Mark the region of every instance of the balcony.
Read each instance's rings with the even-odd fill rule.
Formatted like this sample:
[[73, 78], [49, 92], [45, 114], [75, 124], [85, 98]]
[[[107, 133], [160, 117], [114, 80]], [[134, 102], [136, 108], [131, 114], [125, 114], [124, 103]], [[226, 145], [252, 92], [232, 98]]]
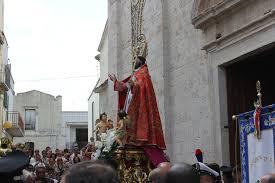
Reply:
[[24, 122], [21, 117], [20, 113], [15, 111], [13, 112], [9, 111], [8, 113], [7, 111], [7, 121], [11, 122], [12, 123], [12, 127], [5, 130], [12, 136], [15, 137], [23, 137], [25, 133], [25, 126]]

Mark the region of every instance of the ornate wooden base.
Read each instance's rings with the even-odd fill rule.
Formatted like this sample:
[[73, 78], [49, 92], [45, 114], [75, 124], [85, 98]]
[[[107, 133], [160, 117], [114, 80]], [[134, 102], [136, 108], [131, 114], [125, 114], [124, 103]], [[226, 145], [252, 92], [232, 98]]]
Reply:
[[121, 183], [143, 183], [148, 181], [148, 176], [151, 170], [150, 163], [148, 159], [145, 155], [143, 150], [137, 147], [125, 147], [123, 148], [117, 149], [114, 153], [118, 166], [118, 171]]

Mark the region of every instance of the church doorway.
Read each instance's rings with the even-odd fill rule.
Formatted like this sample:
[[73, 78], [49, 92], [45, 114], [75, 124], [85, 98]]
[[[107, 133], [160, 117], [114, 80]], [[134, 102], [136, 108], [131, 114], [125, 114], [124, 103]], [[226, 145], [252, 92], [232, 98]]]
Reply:
[[[239, 131], [236, 127], [236, 121], [232, 120], [232, 115], [238, 114], [249, 111], [254, 110], [253, 102], [257, 99], [256, 87], [256, 83], [258, 80], [261, 82], [263, 99], [263, 106], [269, 105], [275, 103], [275, 46], [260, 50], [252, 54], [247, 55], [229, 65], [225, 66], [226, 71], [227, 87], [228, 120], [229, 136], [229, 141], [230, 159], [231, 165], [235, 165], [235, 159], [237, 154], [238, 162], [240, 162], [240, 152], [239, 135]], [[237, 144], [234, 143], [237, 137]]]
[[79, 149], [81, 149], [87, 145], [88, 141], [88, 129], [86, 128], [77, 128], [76, 131], [76, 141], [78, 145]]

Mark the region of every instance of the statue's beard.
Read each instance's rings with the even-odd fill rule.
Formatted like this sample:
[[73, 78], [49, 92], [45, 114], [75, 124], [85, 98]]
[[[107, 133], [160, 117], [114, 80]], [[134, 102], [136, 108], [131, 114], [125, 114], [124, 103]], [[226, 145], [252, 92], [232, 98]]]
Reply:
[[142, 66], [142, 63], [141, 62], [137, 62], [134, 67], [134, 69], [137, 69]]

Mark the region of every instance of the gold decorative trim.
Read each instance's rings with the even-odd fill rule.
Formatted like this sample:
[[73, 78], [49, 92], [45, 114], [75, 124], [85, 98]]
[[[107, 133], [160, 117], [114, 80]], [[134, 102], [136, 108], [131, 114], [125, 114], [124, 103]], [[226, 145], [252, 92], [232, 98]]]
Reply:
[[119, 149], [115, 151], [115, 158], [118, 164], [118, 174], [120, 178], [121, 183], [141, 183], [148, 182], [148, 177], [149, 173], [151, 170], [150, 162], [146, 156], [145, 157], [144, 151], [136, 147], [124, 147], [126, 148]]
[[132, 41], [132, 67], [134, 71], [134, 67], [135, 61], [137, 56], [142, 56], [146, 57], [147, 55], [147, 47], [146, 38], [143, 32], [143, 11], [145, 6], [146, 0], [131, 0], [131, 25], [132, 37], [131, 35]]
[[262, 98], [261, 89], [261, 85], [260, 81], [257, 81], [256, 84], [257, 97], [258, 97], [257, 101], [255, 102], [254, 103], [255, 108], [260, 107], [262, 107]]

